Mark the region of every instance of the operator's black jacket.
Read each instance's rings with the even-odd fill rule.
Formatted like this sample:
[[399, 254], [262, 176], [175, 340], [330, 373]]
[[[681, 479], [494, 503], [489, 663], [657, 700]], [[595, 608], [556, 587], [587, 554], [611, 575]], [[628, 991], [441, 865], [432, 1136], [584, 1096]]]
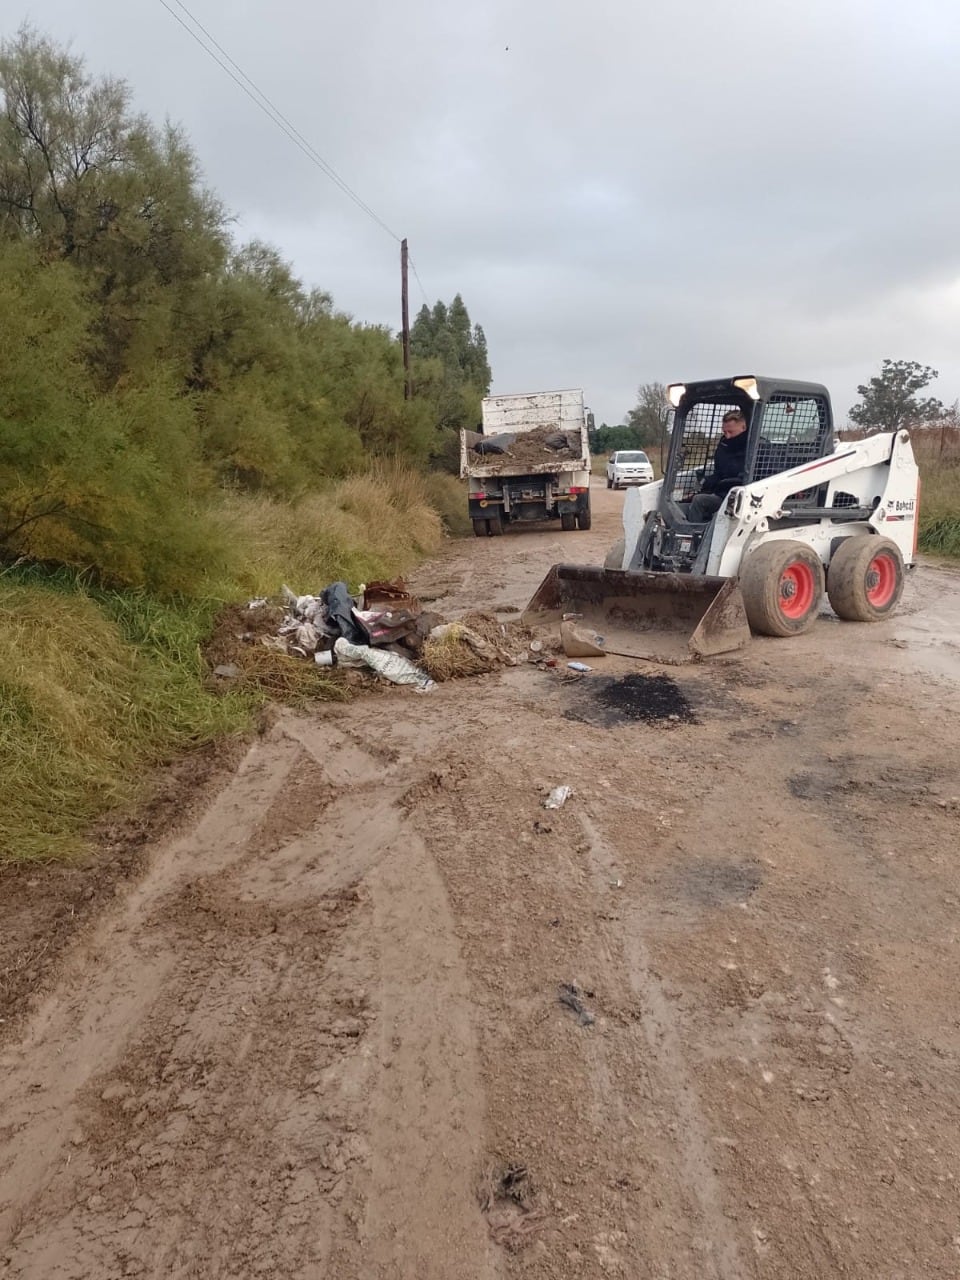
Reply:
[[745, 464], [748, 432], [744, 431], [730, 439], [723, 437], [718, 444], [715, 452], [713, 472], [703, 480], [702, 491], [723, 497], [734, 487], [743, 483], [745, 476]]

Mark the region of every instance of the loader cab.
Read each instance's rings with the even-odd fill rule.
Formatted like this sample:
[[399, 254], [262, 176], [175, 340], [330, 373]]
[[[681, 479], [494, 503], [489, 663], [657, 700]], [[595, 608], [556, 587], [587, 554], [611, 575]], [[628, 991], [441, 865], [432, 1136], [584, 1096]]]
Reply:
[[[668, 396], [674, 412], [668, 456], [656, 519], [656, 536], [644, 540], [648, 567], [689, 573], [693, 569], [709, 525], [689, 523], [685, 506], [709, 479], [725, 413], [739, 409], [747, 420], [747, 441], [743, 484], [752, 483], [831, 453], [834, 447], [833, 417], [829, 394], [821, 384], [753, 376], [668, 386]], [[823, 494], [814, 489], [793, 495], [787, 502], [810, 508], [822, 500]]]

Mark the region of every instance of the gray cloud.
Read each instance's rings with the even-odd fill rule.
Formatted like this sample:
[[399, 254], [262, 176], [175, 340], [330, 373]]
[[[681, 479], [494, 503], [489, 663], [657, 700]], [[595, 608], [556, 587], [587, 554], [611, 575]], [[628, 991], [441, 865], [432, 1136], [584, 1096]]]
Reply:
[[[410, 246], [430, 301], [460, 291], [488, 336], [498, 391], [581, 384], [600, 419], [619, 421], [642, 381], [753, 371], [822, 379], [831, 387], [841, 417], [883, 357], [919, 359], [942, 370], [935, 391], [948, 401], [960, 396], [960, 182], [956, 141], [960, 124], [960, 8], [948, 0], [815, 0], [787, 7], [760, 0], [675, 0], [667, 6], [599, 0], [588, 6], [568, 0], [493, 0], [466, 7], [439, 0], [320, 7], [305, 0], [192, 0], [189, 7], [339, 173]], [[237, 216], [237, 231], [276, 242], [306, 281], [332, 291], [338, 306], [363, 320], [398, 323], [398, 247], [293, 147], [155, 1], [87, 0], [80, 15], [72, 0], [46, 0], [20, 15], [85, 55], [93, 68], [128, 78], [144, 111], [183, 123], [211, 184]]]

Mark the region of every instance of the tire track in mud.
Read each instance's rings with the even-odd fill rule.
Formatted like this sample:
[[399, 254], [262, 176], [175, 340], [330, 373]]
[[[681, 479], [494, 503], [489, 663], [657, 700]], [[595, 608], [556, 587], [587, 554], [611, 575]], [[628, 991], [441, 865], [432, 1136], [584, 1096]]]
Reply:
[[105, 1045], [113, 1052], [122, 1052], [126, 1029], [137, 1022], [161, 989], [176, 957], [168, 952], [157, 953], [145, 945], [138, 931], [152, 904], [171, 887], [190, 859], [204, 857], [224, 864], [244, 846], [261, 814], [282, 786], [297, 754], [295, 743], [278, 750], [275, 743], [258, 743], [250, 750], [227, 789], [222, 791], [195, 830], [158, 856], [144, 878], [68, 962], [58, 990], [41, 1004], [18, 1045], [7, 1048], [0, 1057], [4, 1073], [0, 1087], [0, 1113], [5, 1141], [0, 1169], [0, 1241], [4, 1240], [22, 1206], [39, 1191], [75, 1120], [75, 1097], [92, 1073]]
[[[441, 881], [397, 802], [413, 780], [330, 725], [285, 715], [267, 740], [252, 748], [236, 777], [189, 835], [157, 854], [143, 880], [69, 963], [73, 1000], [51, 1001], [40, 1010], [19, 1053], [8, 1055], [0, 1099], [6, 1140], [0, 1183], [4, 1216], [0, 1263], [17, 1280], [258, 1275], [292, 1278], [406, 1276], [408, 1258], [421, 1256], [420, 1276], [496, 1275], [479, 1209], [465, 1215], [475, 1163], [456, 1158], [464, 1148], [479, 1151], [483, 1106], [463, 970]], [[55, 1046], [72, 1046], [75, 1061], [65, 1072]], [[39, 1081], [32, 1066], [40, 1054], [50, 1067]]]
[[[641, 913], [627, 906], [620, 909], [621, 926], [608, 941], [609, 949], [622, 948], [628, 980], [640, 1003], [642, 1028], [649, 1053], [649, 1074], [657, 1099], [657, 1111], [676, 1116], [675, 1143], [682, 1183], [697, 1209], [699, 1243], [705, 1254], [703, 1276], [718, 1280], [739, 1280], [745, 1274], [736, 1236], [726, 1215], [709, 1128], [698, 1101], [694, 1078], [683, 1046], [675, 1014], [656, 974], [644, 936], [646, 923]], [[622, 864], [586, 809], [579, 810], [578, 819], [588, 843], [590, 859], [599, 893]]]

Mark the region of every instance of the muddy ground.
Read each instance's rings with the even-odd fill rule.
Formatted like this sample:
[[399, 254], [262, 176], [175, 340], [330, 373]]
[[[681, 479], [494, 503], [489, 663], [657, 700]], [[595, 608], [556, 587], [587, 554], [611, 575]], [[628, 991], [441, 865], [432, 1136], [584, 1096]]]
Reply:
[[[621, 1277], [673, 1280], [852, 1277], [886, 1280], [960, 1276], [960, 976], [959, 575], [930, 564], [915, 571], [899, 618], [873, 627], [821, 619], [811, 634], [792, 641], [756, 640], [744, 657], [669, 671], [608, 657], [582, 680], [528, 665], [415, 694], [404, 689], [305, 715], [281, 713], [235, 768], [213, 770], [193, 812], [154, 825], [135, 859], [118, 857], [109, 894], [102, 869], [5, 880], [0, 929], [35, 906], [36, 922], [87, 912], [53, 963], [27, 956], [33, 989], [27, 1012], [0, 1027], [0, 1274], [7, 1280], [108, 1280], [123, 1276], [368, 1280]], [[453, 544], [413, 584], [444, 613], [490, 607], [512, 618], [556, 559], [599, 561], [616, 536], [622, 495], [595, 488], [592, 532], [542, 530]], [[574, 788], [562, 809], [541, 807], [555, 785]]]

